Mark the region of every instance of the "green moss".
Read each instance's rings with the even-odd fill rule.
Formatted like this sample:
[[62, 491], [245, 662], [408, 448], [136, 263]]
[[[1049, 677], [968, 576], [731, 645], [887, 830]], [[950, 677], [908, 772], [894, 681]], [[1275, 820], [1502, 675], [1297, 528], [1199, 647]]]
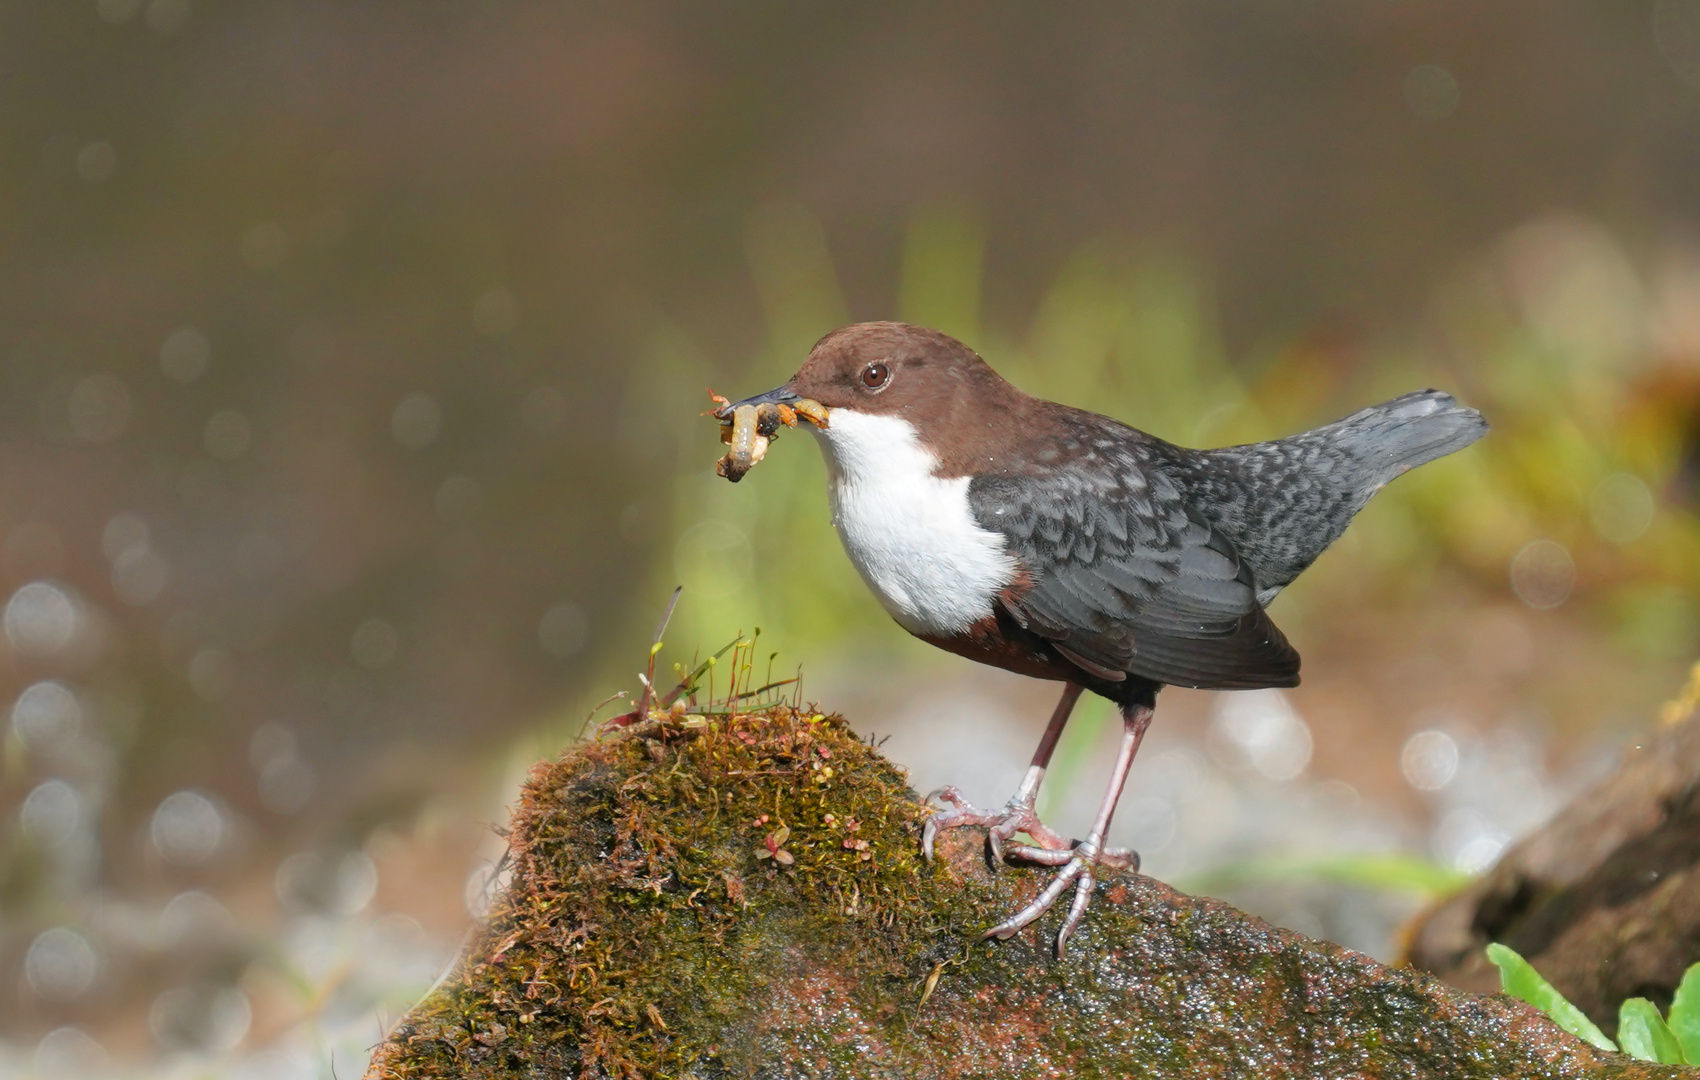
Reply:
[[[631, 1076], [665, 1075], [713, 1067], [726, 1018], [746, 1008], [763, 974], [783, 958], [761, 954], [830, 939], [840, 943], [849, 923], [855, 948], [836, 954], [863, 986], [905, 991], [929, 972], [956, 916], [942, 916], [921, 902], [930, 873], [909, 838], [921, 813], [899, 771], [861, 745], [840, 719], [781, 708], [697, 725], [652, 722], [534, 769], [513, 824], [513, 878], [467, 968], [414, 1011], [403, 1036], [416, 1053], [393, 1075], [515, 1076], [535, 1065]], [[793, 860], [786, 867], [765, 846], [782, 825], [790, 831], [780, 851]]]
[[[650, 721], [534, 769], [512, 824], [512, 881], [459, 970], [411, 1013], [381, 1048], [370, 1075], [387, 1078], [862, 1076], [997, 1077], [1287, 1075], [1487, 1076], [1666, 1075], [1577, 1043], [1518, 1002], [1476, 998], [1269, 927], [1220, 904], [1182, 896], [1144, 877], [1110, 878], [1064, 961], [1051, 960], [1046, 944], [1060, 913], [1014, 943], [982, 944], [978, 935], [1032, 895], [1042, 871], [987, 872], [974, 829], [946, 836], [936, 865], [920, 860], [916, 835], [926, 810], [909, 792], [903, 775], [835, 718], [782, 708], [728, 718]], [[934, 971], [937, 985], [923, 1006], [923, 989]]]

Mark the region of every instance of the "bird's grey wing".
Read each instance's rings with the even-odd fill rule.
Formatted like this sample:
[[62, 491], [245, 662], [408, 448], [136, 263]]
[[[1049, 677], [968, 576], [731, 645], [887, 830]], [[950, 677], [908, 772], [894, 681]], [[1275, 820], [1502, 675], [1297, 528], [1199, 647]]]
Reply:
[[992, 474], [975, 477], [969, 484], [970, 505], [980, 525], [1001, 534], [1025, 573], [1000, 599], [1017, 622], [1048, 640], [1080, 668], [1102, 678], [1125, 672], [1170, 685], [1223, 689], [1297, 685], [1300, 658], [1257, 601], [1257, 587], [1250, 570], [1228, 540], [1189, 507], [1180, 491], [1162, 472], [1118, 455], [1119, 460], [1028, 475]]

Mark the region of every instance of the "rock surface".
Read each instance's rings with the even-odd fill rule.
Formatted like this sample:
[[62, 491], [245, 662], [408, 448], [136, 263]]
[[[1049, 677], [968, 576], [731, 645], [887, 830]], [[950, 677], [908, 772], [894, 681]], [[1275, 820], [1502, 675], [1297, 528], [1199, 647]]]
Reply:
[[613, 737], [581, 745], [533, 771], [513, 820], [511, 880], [456, 971], [398, 1024], [374, 1056], [370, 1078], [624, 1077], [1017, 1078], [1036, 1077], [1655, 1077], [1689, 1073], [1598, 1050], [1567, 1035], [1530, 1007], [1505, 997], [1469, 995], [1416, 971], [1387, 968], [1360, 954], [1272, 927], [1216, 901], [1185, 896], [1147, 877], [1109, 875], [1065, 960], [1050, 958], [1058, 912], [1012, 943], [980, 943], [978, 935], [1032, 895], [1044, 877], [1039, 870], [988, 871], [976, 829], [946, 835], [937, 864], [922, 863], [915, 840], [924, 811], [897, 770], [837, 719], [780, 707], [749, 715], [649, 720]]

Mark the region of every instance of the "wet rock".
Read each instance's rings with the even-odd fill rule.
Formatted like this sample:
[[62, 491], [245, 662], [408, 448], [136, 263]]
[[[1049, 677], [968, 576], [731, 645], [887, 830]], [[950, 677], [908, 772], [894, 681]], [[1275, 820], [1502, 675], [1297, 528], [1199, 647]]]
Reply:
[[1616, 1024], [1618, 1007], [1625, 998], [1642, 995], [1666, 1010], [1685, 969], [1700, 958], [1700, 712], [1675, 713], [1628, 752], [1618, 770], [1562, 810], [1551, 822], [1512, 847], [1490, 871], [1430, 913], [1410, 936], [1410, 962], [1466, 989], [1485, 990], [1498, 986], [1497, 970], [1485, 961], [1483, 946], [1490, 941], [1504, 942], [1528, 959], [1560, 992], [1609, 1032]]
[[376, 1053], [371, 1078], [716, 1077], [1447, 1077], [1675, 1076], [1683, 1072], [1600, 1051], [1568, 1036], [1531, 1008], [1504, 997], [1466, 994], [1419, 972], [1388, 968], [1352, 951], [1277, 929], [1215, 901], [1185, 896], [1147, 877], [1109, 875], [1066, 959], [1052, 960], [1048, 946], [1060, 912], [1010, 943], [981, 943], [979, 933], [1031, 897], [1044, 876], [1036, 870], [987, 870], [978, 831], [947, 833], [936, 864], [922, 863], [915, 842], [924, 812], [899, 771], [834, 718], [781, 707], [753, 715], [646, 721], [534, 768], [513, 822], [511, 881], [457, 970], [399, 1023]]

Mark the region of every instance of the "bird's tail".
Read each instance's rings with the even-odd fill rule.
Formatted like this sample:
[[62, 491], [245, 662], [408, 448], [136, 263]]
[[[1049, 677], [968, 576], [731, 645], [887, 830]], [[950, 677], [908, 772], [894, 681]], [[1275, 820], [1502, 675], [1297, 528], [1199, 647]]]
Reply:
[[1251, 565], [1265, 604], [1342, 534], [1352, 518], [1380, 488], [1405, 471], [1469, 446], [1486, 432], [1487, 424], [1476, 410], [1461, 406], [1448, 394], [1426, 389], [1371, 407], [1322, 427], [1276, 441], [1185, 454], [1176, 461], [1177, 478], [1212, 511], [1212, 521]]
[[1373, 485], [1380, 486], [1401, 473], [1464, 448], [1483, 436], [1489, 427], [1477, 410], [1460, 405], [1451, 395], [1433, 389], [1414, 392], [1365, 409], [1298, 438], [1322, 438], [1349, 454]]

